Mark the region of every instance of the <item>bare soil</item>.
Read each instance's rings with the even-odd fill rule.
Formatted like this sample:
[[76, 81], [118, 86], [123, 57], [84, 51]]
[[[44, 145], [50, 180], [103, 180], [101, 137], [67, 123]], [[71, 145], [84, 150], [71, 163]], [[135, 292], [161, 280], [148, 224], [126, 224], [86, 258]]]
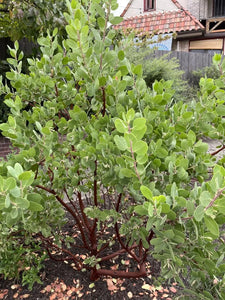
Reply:
[[[160, 265], [153, 259], [150, 256], [147, 264], [148, 276], [144, 278], [132, 279], [125, 279], [101, 278], [94, 282], [90, 281], [90, 276], [89, 272], [76, 271], [73, 263], [66, 261], [57, 262], [49, 258], [46, 259], [45, 266], [40, 275], [43, 284], [34, 284], [32, 291], [29, 290], [27, 286], [22, 286], [21, 280], [4, 280], [2, 276], [0, 276], [0, 300], [26, 299], [31, 300], [55, 300], [53, 299], [61, 300], [80, 299], [89, 300], [100, 299], [98, 300], [119, 299], [162, 299], [169, 300], [174, 299], [180, 291], [180, 289], [176, 283], [162, 286], [153, 284], [152, 276], [158, 276], [160, 269]], [[135, 268], [129, 256], [123, 256], [111, 261], [107, 267], [116, 270], [122, 266], [123, 270]], [[74, 227], [67, 223], [63, 231], [67, 235], [74, 234]]]

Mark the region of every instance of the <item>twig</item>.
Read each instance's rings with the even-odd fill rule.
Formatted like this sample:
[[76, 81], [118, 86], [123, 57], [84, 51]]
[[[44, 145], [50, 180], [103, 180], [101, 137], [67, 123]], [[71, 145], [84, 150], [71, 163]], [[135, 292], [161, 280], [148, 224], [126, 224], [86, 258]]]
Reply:
[[205, 211], [209, 209], [209, 208], [213, 206], [214, 203], [217, 199], [218, 198], [221, 196], [225, 189], [225, 187], [223, 188], [218, 191], [217, 192], [212, 200], [207, 207], [205, 207], [204, 211], [205, 209]]
[[[46, 238], [41, 234], [39, 234], [39, 236], [42, 241], [43, 242], [47, 243], [50, 247], [54, 248], [69, 255], [69, 258], [73, 260], [78, 270], [81, 270], [83, 263], [77, 258], [68, 250], [60, 247], [53, 243], [48, 239]], [[49, 255], [50, 252], [49, 249], [46, 245], [46, 249]], [[51, 256], [49, 257], [53, 257], [52, 254], [50, 254]]]
[[46, 191], [55, 196], [57, 200], [61, 203], [62, 206], [66, 208], [66, 209], [74, 218], [75, 219], [81, 234], [82, 238], [82, 240], [86, 249], [91, 250], [91, 248], [87, 243], [86, 238], [84, 232], [84, 228], [83, 230], [81, 222], [78, 217], [75, 213], [63, 200], [63, 199], [58, 196], [54, 190], [46, 188], [46, 187], [40, 185], [36, 185], [36, 187]]
[[216, 155], [221, 151], [225, 149], [225, 145], [222, 146], [222, 147], [215, 151], [209, 154], [212, 156], [215, 156]]

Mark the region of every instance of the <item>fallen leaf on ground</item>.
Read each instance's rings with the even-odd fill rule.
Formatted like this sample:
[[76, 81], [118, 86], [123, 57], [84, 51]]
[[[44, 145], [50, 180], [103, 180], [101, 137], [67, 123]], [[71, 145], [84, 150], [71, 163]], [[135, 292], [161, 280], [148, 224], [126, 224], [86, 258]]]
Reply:
[[172, 283], [173, 286], [176, 286], [177, 284], [177, 282]]
[[148, 284], [145, 284], [141, 287], [143, 288], [141, 289], [150, 290], [150, 285]]
[[31, 295], [29, 294], [25, 294], [20, 296], [21, 299], [25, 299], [29, 297]]
[[174, 287], [170, 287], [170, 291], [174, 293], [178, 292], [177, 291]]
[[162, 298], [166, 298], [170, 295], [167, 294], [164, 294], [163, 293]]
[[12, 290], [16, 289], [20, 287], [20, 285], [12, 285], [11, 288]]
[[158, 296], [158, 292], [156, 290], [155, 292], [154, 290], [153, 295], [157, 297]]
[[57, 284], [59, 285], [56, 285], [55, 290], [55, 292], [60, 293], [61, 291], [61, 285]]
[[157, 291], [161, 293], [165, 292], [164, 291], [164, 288], [161, 286], [160, 286], [156, 288]]
[[5, 290], [0, 290], [0, 299], [4, 299], [5, 295], [9, 294], [8, 293], [8, 289], [3, 289]]
[[89, 286], [89, 288], [94, 288], [95, 287], [95, 283], [91, 283]]
[[67, 289], [66, 283], [65, 285], [62, 281], [61, 285], [61, 289], [62, 291], [66, 291]]
[[13, 296], [14, 299], [17, 299], [19, 295], [19, 293], [15, 293]]
[[67, 295], [70, 296], [72, 295], [74, 291], [71, 289], [67, 291]]
[[57, 294], [56, 293], [52, 294], [49, 298], [49, 300], [52, 300], [57, 299]]
[[51, 285], [47, 285], [49, 286], [46, 286], [44, 290], [48, 292], [51, 292], [52, 288]]
[[110, 291], [114, 291], [118, 289], [114, 284], [112, 280], [113, 279], [106, 279], [107, 284], [109, 292]]
[[119, 266], [117, 263], [116, 265], [112, 266], [111, 269], [112, 270], [117, 270]]
[[79, 296], [78, 297], [80, 298], [85, 294], [81, 293], [77, 295]]
[[142, 287], [142, 289], [148, 290], [152, 292], [156, 291], [155, 290], [155, 287], [151, 285], [147, 284], [144, 284]]
[[120, 285], [121, 286], [125, 280], [126, 279], [122, 279], [118, 278], [117, 281], [117, 285]]

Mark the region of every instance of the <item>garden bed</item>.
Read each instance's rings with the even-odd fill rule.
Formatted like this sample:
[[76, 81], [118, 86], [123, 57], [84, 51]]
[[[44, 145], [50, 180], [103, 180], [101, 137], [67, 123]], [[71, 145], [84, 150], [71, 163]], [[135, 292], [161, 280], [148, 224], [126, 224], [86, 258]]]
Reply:
[[[94, 282], [91, 281], [89, 272], [76, 271], [73, 263], [66, 261], [61, 261], [57, 262], [47, 257], [44, 264], [45, 266], [40, 275], [43, 284], [34, 284], [32, 291], [29, 290], [27, 286], [22, 286], [21, 281], [19, 280], [5, 280], [0, 276], [0, 299], [23, 299], [36, 300], [55, 299], [59, 300], [80, 299], [122, 299], [136, 299], [140, 298], [145, 299], [165, 299], [169, 300], [174, 298], [178, 293], [179, 288], [176, 283], [163, 286], [153, 284], [152, 274], [156, 276], [159, 274], [160, 267], [158, 263], [150, 257], [149, 258], [147, 264], [148, 276], [144, 278], [132, 279], [126, 279], [101, 278]], [[123, 270], [135, 268], [130, 257], [123, 255], [110, 262], [107, 262], [107, 267], [116, 270], [122, 266]], [[63, 229], [63, 235], [74, 235], [74, 228], [72, 222], [69, 222]], [[80, 254], [81, 256], [86, 254]]]

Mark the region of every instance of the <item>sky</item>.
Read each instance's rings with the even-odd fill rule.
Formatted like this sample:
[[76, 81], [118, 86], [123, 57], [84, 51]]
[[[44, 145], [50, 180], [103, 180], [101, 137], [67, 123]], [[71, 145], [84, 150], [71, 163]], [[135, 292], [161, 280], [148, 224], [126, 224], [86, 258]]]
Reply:
[[119, 5], [118, 9], [115, 11], [114, 10], [114, 15], [120, 15], [122, 13], [126, 6], [129, 1], [130, 0], [117, 0], [117, 1]]

